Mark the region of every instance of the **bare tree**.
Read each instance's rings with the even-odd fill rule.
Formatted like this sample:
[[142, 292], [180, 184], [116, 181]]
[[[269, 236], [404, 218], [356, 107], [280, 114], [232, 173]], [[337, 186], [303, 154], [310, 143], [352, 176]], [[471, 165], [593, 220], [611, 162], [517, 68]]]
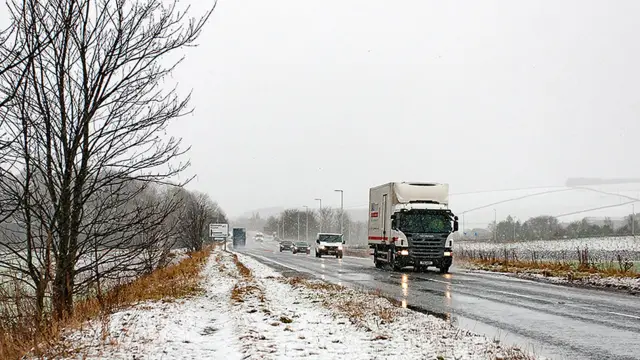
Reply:
[[320, 224], [320, 230], [323, 232], [334, 232], [334, 227], [335, 213], [334, 209], [328, 207], [324, 207], [317, 211], [319, 215], [318, 217]]
[[179, 227], [179, 232], [182, 237], [182, 245], [188, 249], [194, 251], [202, 250], [205, 241], [208, 237], [208, 230], [209, 224], [216, 222], [223, 223], [227, 223], [227, 217], [219, 206], [206, 194], [195, 192], [191, 192], [183, 191], [184, 200], [184, 208], [181, 212], [181, 217]]
[[10, 137], [17, 139], [8, 152], [6, 179], [0, 186], [6, 197], [19, 205], [26, 235], [10, 248], [13, 255], [25, 257], [27, 268], [36, 267], [29, 254], [37, 253], [42, 258], [53, 257], [52, 261], [37, 261], [42, 269], [52, 263], [53, 309], [58, 318], [72, 313], [74, 293], [80, 286], [87, 286], [104, 275], [107, 268], [119, 271], [149, 245], [139, 239], [150, 229], [163, 223], [172, 211], [172, 201], [165, 207], [139, 199], [152, 183], [176, 185], [171, 180], [189, 165], [178, 160], [185, 152], [179, 140], [162, 135], [170, 121], [189, 113], [189, 95], [181, 99], [174, 90], [162, 90], [162, 83], [180, 61], [166, 65], [165, 57], [178, 49], [193, 45], [212, 10], [199, 19], [186, 19], [186, 12], [177, 11], [177, 0], [170, 4], [160, 0], [49, 0], [51, 1], [14, 2], [9, 6], [13, 14], [32, 19], [32, 27], [18, 26], [13, 30], [28, 44], [39, 42], [43, 36], [47, 44], [34, 56], [25, 79], [7, 107], [6, 127]]

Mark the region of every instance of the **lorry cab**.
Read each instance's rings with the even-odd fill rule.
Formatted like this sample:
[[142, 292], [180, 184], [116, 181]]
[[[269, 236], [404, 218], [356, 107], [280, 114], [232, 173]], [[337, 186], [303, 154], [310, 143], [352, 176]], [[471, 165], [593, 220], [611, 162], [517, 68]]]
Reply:
[[320, 258], [324, 255], [334, 255], [338, 258], [343, 258], [343, 246], [345, 242], [342, 234], [334, 233], [318, 233], [316, 237], [315, 254], [316, 257]]
[[374, 263], [376, 267], [380, 268], [386, 265], [397, 270], [407, 266], [412, 266], [418, 270], [424, 270], [429, 266], [435, 266], [443, 273], [449, 272], [453, 257], [451, 234], [458, 230], [458, 219], [448, 207], [448, 185], [435, 183], [389, 183], [370, 189], [370, 211], [368, 225], [368, 240], [370, 248], [374, 248]]

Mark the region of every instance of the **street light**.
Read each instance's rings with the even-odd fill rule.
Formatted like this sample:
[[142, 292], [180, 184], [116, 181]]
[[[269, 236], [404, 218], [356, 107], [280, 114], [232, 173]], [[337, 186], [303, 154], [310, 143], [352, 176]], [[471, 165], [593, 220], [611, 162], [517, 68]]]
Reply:
[[321, 214], [322, 208], [322, 199], [318, 198], [317, 198], [314, 200], [319, 201], [319, 206], [320, 224], [320, 231], [321, 233], [323, 229], [322, 228], [323, 223], [322, 218], [322, 212]]
[[343, 190], [338, 189], [333, 191], [338, 192], [340, 192], [340, 206], [341, 210], [340, 219], [340, 232], [344, 238], [343, 224], [344, 226], [344, 217], [343, 198], [343, 194], [344, 194]]
[[309, 222], [309, 216], [308, 218], [309, 211], [309, 207], [307, 206], [302, 206], [305, 208], [306, 216], [306, 229], [305, 227], [306, 232], [305, 237], [305, 241], [308, 242], [308, 238]]
[[300, 213], [301, 212], [297, 211], [297, 241], [300, 241]]

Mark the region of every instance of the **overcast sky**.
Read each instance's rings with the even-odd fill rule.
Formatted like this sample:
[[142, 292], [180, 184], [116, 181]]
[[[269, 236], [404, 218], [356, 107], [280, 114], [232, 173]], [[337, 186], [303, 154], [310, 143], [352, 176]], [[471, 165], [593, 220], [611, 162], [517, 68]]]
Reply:
[[[638, 162], [640, 56], [639, 27], [640, 1], [428, 1], [331, 0], [319, 1], [281, 0], [221, 0], [199, 42], [201, 46], [184, 50], [185, 61], [172, 76], [182, 91], [193, 90], [194, 115], [176, 121], [169, 131], [191, 145], [192, 172], [199, 176], [188, 187], [208, 192], [231, 216], [262, 207], [317, 205], [313, 198], [322, 197], [326, 206], [339, 206], [339, 196], [333, 189], [345, 189], [345, 207], [366, 205], [369, 187], [391, 181], [429, 181], [450, 183], [452, 192], [563, 184], [567, 176], [640, 177]], [[518, 194], [503, 193], [452, 197], [451, 208], [458, 212]], [[593, 205], [584, 198], [576, 195], [569, 200], [536, 198], [542, 210], [566, 204], [575, 210]], [[203, 12], [213, 1], [192, 1], [192, 16]], [[596, 206], [621, 200], [597, 196]], [[562, 213], [564, 209], [550, 210], [546, 213]], [[514, 208], [531, 206], [519, 202]]]
[[[321, 196], [329, 206], [340, 203], [334, 188], [345, 189], [345, 207], [366, 204], [369, 187], [389, 181], [433, 181], [450, 183], [452, 192], [545, 185], [562, 185], [568, 176], [639, 177], [638, 159], [640, 56], [638, 36], [640, 1], [380, 1], [221, 0], [200, 41], [201, 47], [186, 51], [187, 59], [174, 76], [182, 88], [193, 88], [194, 115], [172, 129], [192, 146], [193, 170], [199, 177], [191, 186], [208, 192], [232, 215], [260, 207], [318, 205], [313, 199]], [[192, 8], [199, 11], [205, 8], [204, 0]]]

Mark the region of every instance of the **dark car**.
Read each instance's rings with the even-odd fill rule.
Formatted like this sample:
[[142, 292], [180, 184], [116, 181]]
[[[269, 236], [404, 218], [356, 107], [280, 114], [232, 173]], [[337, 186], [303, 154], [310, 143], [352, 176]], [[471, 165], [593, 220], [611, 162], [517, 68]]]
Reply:
[[292, 252], [293, 254], [302, 253], [310, 254], [310, 246], [308, 243], [304, 242], [297, 242], [293, 245], [292, 250]]
[[291, 251], [293, 247], [293, 242], [291, 241], [283, 241], [281, 242], [280, 243], [280, 252], [284, 251], [285, 250]]

